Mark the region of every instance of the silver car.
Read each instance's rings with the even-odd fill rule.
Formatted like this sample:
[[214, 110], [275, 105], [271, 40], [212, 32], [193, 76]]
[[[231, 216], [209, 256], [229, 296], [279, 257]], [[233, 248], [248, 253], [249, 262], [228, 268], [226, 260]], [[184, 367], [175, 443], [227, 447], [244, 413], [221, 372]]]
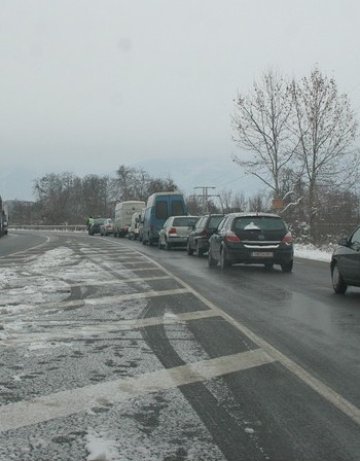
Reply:
[[196, 216], [172, 216], [167, 219], [159, 233], [158, 247], [168, 250], [174, 247], [186, 247], [189, 235], [197, 221], [200, 218]]

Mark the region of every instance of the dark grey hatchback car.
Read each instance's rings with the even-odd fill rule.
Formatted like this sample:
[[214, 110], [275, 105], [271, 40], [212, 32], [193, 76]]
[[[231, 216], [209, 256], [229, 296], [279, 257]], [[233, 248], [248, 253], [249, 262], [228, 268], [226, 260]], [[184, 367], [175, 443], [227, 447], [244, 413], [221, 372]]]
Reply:
[[293, 240], [286, 224], [281, 217], [275, 214], [265, 213], [233, 213], [226, 216], [221, 222], [217, 230], [211, 237], [209, 243], [208, 261], [210, 267], [215, 267], [219, 262], [221, 268], [224, 269], [234, 263], [257, 264], [263, 264], [266, 268], [270, 268], [275, 264], [279, 264], [284, 272], [291, 272], [293, 267]]
[[225, 214], [207, 214], [200, 217], [193, 229], [190, 233], [188, 238], [187, 247], [187, 254], [191, 255], [195, 252], [196, 255], [200, 257], [201, 256], [208, 251], [209, 245], [209, 239], [211, 235], [215, 232], [220, 222], [223, 218]]
[[331, 275], [333, 288], [336, 294], [344, 294], [348, 286], [349, 285], [356, 286], [360, 286], [360, 225], [350, 236], [339, 241], [339, 247], [335, 249], [332, 256], [330, 268], [331, 268]]

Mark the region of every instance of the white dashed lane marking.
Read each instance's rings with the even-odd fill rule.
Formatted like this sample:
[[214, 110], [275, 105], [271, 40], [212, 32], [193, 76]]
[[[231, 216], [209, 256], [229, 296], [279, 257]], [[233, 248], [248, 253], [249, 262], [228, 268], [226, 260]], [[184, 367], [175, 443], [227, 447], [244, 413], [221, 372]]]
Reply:
[[[86, 337], [92, 337], [119, 331], [135, 330], [152, 326], [173, 324], [208, 318], [217, 317], [217, 314], [211, 310], [202, 310], [179, 314], [166, 315], [162, 317], [154, 317], [124, 320], [98, 323], [89, 323], [85, 325], [83, 321], [60, 321], [36, 322], [37, 328], [46, 327], [48, 332], [26, 333], [22, 336], [19, 331], [15, 331], [12, 338], [11, 336], [7, 339], [0, 342], [0, 347], [8, 347], [40, 341], [50, 341], [55, 342], [57, 341], [82, 339]], [[35, 322], [27, 322], [23, 321], [22, 325], [33, 324]], [[55, 329], [55, 332], [48, 329]]]

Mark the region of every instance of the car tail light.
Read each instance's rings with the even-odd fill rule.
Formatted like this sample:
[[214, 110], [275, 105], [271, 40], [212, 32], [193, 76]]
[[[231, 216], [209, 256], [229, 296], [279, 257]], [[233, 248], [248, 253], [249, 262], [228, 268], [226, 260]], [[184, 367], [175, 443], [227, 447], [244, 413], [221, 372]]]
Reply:
[[238, 243], [240, 242], [240, 238], [233, 232], [231, 231], [227, 231], [224, 237], [224, 239], [225, 241], [231, 243]]
[[176, 234], [177, 232], [176, 228], [175, 227], [171, 227], [169, 230], [169, 234]]
[[200, 232], [200, 236], [208, 237], [208, 235], [209, 235], [207, 230], [205, 228], [204, 230]]
[[291, 245], [293, 242], [293, 238], [291, 232], [289, 232], [283, 237], [282, 242], [283, 243], [287, 245]]

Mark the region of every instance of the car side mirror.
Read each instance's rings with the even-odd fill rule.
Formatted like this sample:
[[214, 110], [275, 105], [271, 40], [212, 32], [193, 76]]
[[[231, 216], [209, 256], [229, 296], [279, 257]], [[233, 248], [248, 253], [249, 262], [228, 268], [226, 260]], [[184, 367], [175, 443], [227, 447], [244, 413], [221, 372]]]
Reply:
[[348, 246], [349, 240], [348, 242], [348, 238], [342, 238], [338, 241], [338, 245], [342, 246], [346, 246], [344, 247]]

